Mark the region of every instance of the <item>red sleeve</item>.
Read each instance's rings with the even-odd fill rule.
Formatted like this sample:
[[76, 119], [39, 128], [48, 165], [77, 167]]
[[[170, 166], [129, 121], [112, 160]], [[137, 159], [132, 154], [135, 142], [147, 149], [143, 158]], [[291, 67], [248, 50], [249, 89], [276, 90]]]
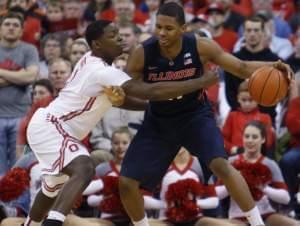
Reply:
[[300, 97], [297, 97], [290, 101], [288, 108], [288, 109], [285, 120], [286, 125], [289, 131], [292, 135], [296, 136], [300, 135]]
[[233, 128], [234, 112], [230, 112], [227, 117], [225, 121], [224, 125], [222, 129], [222, 132], [224, 139], [225, 148], [228, 154], [230, 154], [230, 151], [233, 146], [234, 146], [232, 142], [232, 134]]
[[115, 13], [113, 9], [108, 9], [102, 12], [103, 13], [98, 14], [97, 19], [102, 19], [114, 21], [115, 17]]
[[27, 116], [25, 116], [21, 121], [20, 123], [18, 132], [17, 137], [17, 145], [23, 145], [27, 144], [26, 132], [27, 126], [29, 122], [29, 120]]
[[19, 131], [17, 137], [17, 144], [21, 145], [26, 144], [27, 144], [26, 132], [28, 125], [28, 124], [36, 110], [39, 108], [48, 106], [49, 104], [53, 99], [53, 97], [47, 97], [33, 104], [32, 105], [30, 109], [26, 115], [22, 120], [19, 127]]
[[232, 10], [246, 17], [251, 16], [252, 14], [253, 9], [252, 8], [252, 4], [251, 0], [240, 0], [238, 4], [236, 3], [232, 5]]
[[140, 11], [138, 10], [136, 10], [134, 14], [134, 23], [141, 24], [141, 25], [145, 24], [145, 23], [148, 18], [148, 16]]

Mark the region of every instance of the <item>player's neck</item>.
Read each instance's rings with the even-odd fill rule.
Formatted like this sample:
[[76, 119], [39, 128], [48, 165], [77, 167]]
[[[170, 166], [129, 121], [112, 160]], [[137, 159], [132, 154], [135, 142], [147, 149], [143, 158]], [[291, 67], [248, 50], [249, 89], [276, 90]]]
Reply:
[[183, 40], [181, 37], [177, 42], [172, 45], [168, 47], [164, 47], [160, 46], [160, 51], [161, 55], [170, 60], [172, 60], [176, 58], [178, 56], [182, 49], [182, 44]]
[[107, 63], [107, 64], [112, 65], [112, 64], [114, 60], [115, 59], [110, 59], [109, 57], [105, 56], [102, 54], [98, 52], [92, 52], [92, 56], [95, 56], [100, 58]]

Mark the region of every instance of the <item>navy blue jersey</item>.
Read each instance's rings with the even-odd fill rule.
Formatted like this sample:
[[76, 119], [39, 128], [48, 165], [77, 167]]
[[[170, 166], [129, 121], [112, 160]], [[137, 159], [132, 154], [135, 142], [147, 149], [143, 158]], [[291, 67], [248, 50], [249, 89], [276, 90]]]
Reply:
[[[183, 34], [183, 39], [181, 52], [178, 54], [176, 58], [171, 61], [160, 54], [160, 49], [158, 39], [153, 37], [143, 43], [144, 51], [144, 81], [149, 83], [167, 81], [181, 81], [200, 77], [203, 73], [203, 66], [200, 60], [197, 48], [196, 38], [193, 33]], [[153, 115], [160, 116], [169, 116], [176, 115], [183, 113], [197, 111], [203, 102], [203, 90], [199, 89], [200, 90], [170, 100], [162, 101], [150, 101], [150, 111]]]

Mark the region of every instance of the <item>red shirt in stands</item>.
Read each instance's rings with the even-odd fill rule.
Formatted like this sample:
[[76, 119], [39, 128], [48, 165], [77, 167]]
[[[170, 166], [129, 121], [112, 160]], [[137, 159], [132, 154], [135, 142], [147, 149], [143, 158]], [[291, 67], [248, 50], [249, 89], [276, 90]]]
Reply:
[[233, 50], [234, 46], [238, 39], [238, 35], [237, 33], [227, 29], [224, 29], [223, 34], [217, 37], [213, 37], [214, 41], [215, 41], [227, 52], [231, 53]]
[[[139, 10], [135, 10], [133, 21], [133, 22], [137, 24], [144, 25], [144, 23], [148, 20], [148, 16], [140, 11]], [[115, 11], [113, 9], [109, 9], [104, 11], [99, 15], [97, 15], [97, 19], [102, 19], [114, 21], [116, 16]]]

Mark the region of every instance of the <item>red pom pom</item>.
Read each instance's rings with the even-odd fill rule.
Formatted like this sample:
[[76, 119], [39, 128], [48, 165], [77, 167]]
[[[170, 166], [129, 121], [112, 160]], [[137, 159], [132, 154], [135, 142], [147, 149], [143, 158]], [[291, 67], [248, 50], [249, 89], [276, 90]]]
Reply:
[[262, 186], [263, 187], [272, 181], [272, 175], [270, 169], [265, 165], [260, 162], [252, 163], [247, 162], [242, 159], [237, 159], [237, 160], [233, 162], [233, 166], [238, 170], [239, 170], [242, 175], [245, 179], [248, 185], [252, 195], [255, 201], [257, 201], [261, 199], [264, 193], [261, 190]]
[[166, 200], [169, 206], [166, 211], [166, 215], [171, 222], [177, 222], [175, 223], [184, 222], [188, 222], [196, 219], [201, 209], [196, 205], [196, 197], [204, 194], [204, 190], [200, 183], [192, 179], [185, 179], [169, 185], [168, 189], [166, 193]]
[[30, 178], [27, 171], [26, 170], [19, 167], [17, 167], [12, 169], [4, 175], [0, 182], [0, 200], [6, 202], [13, 200], [19, 197], [29, 186], [30, 182]]
[[102, 192], [104, 196], [104, 198], [101, 202], [99, 207], [101, 211], [108, 213], [120, 213], [124, 215], [127, 215], [125, 210], [124, 209], [120, 198], [118, 184], [118, 177], [108, 176], [106, 176], [102, 178], [104, 185]]

